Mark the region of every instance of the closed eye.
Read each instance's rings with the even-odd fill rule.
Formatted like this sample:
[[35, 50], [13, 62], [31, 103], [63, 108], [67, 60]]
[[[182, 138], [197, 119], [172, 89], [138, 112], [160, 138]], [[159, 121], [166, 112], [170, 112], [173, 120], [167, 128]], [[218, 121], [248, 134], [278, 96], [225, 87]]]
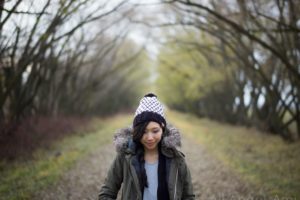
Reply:
[[153, 133], [157, 133], [161, 130], [159, 129], [155, 129], [154, 128]]
[[[153, 133], [157, 133], [161, 130], [159, 129], [155, 129], [153, 130], [148, 130]], [[149, 131], [145, 131], [144, 134], [145, 134]]]

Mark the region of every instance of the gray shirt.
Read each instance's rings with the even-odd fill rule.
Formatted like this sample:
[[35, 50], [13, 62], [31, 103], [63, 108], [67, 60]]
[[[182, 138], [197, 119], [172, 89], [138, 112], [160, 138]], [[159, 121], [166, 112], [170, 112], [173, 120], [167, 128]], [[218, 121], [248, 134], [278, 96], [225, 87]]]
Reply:
[[145, 186], [144, 191], [144, 193], [143, 200], [157, 200], [157, 196], [158, 178], [158, 161], [154, 163], [149, 163], [145, 162], [145, 167], [148, 183], [148, 187], [146, 188]]

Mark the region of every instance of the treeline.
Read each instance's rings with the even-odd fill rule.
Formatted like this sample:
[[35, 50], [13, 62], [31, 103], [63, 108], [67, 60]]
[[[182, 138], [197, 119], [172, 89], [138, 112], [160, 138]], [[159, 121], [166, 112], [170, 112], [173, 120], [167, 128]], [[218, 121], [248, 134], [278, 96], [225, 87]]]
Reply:
[[142, 84], [143, 80], [138, 78], [137, 74], [141, 73], [146, 74], [140, 66], [142, 61], [146, 56], [142, 49], [127, 37], [130, 27], [126, 21], [126, 16], [130, 14], [131, 8], [123, 1], [108, 4], [102, 1], [90, 0], [81, 1], [69, 0], [21, 1], [23, 0], [9, 1], [0, 0], [0, 7], [0, 128], [1, 133], [7, 124], [17, 122], [25, 117], [35, 115], [99, 115], [108, 114], [129, 107], [133, 104], [139, 91], [136, 82]]
[[212, 0], [205, 4], [196, 1], [174, 0], [172, 1], [164, 1], [175, 14], [175, 21], [162, 25], [166, 27], [176, 28], [177, 34], [172, 33], [167, 35], [169, 39], [164, 45], [159, 58], [161, 75], [158, 82], [166, 101], [174, 108], [194, 113], [200, 116], [231, 123], [253, 126], [281, 135], [284, 139], [293, 140], [299, 138], [300, 134], [300, 26], [300, 2], [296, 0], [285, 1], [281, 0], [251, 1], [240, 0], [234, 1], [221, 0], [216, 2]]

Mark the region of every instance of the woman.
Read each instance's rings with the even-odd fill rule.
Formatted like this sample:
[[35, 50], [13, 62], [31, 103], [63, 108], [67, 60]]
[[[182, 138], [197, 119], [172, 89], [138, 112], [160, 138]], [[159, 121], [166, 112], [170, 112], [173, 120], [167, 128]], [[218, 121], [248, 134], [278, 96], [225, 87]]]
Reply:
[[122, 199], [127, 200], [190, 200], [195, 198], [193, 191], [192, 183], [190, 173], [185, 161], [184, 156], [178, 149], [181, 145], [180, 138], [180, 134], [177, 129], [167, 126], [165, 118], [162, 104], [157, 100], [157, 96], [153, 94], [147, 94], [141, 100], [134, 117], [133, 128], [129, 128], [123, 129], [115, 135], [114, 142], [118, 153], [110, 169], [99, 194], [99, 200], [116, 199], [117, 195], [122, 183]]

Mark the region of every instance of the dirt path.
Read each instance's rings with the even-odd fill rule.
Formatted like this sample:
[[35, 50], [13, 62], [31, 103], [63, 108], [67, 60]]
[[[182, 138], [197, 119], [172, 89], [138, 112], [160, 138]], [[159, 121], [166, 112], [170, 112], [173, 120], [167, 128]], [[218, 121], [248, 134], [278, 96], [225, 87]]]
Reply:
[[[194, 143], [191, 139], [183, 138], [183, 152], [185, 153], [187, 161], [191, 171], [196, 197], [196, 199], [205, 200], [223, 200], [248, 199], [251, 192], [248, 187], [229, 170], [218, 161], [210, 156], [203, 147], [198, 144]], [[113, 144], [109, 144], [101, 147], [92, 154], [87, 157], [76, 164], [76, 166], [65, 174], [59, 182], [58, 184], [44, 191], [41, 191], [34, 199], [53, 200], [66, 200], [70, 199], [74, 200], [93, 199], [97, 199], [98, 191], [105, 177], [107, 171], [115, 155]]]
[[187, 138], [183, 138], [183, 146], [182, 151], [185, 153], [187, 162], [191, 171], [193, 181], [194, 191], [196, 195], [196, 199], [205, 200], [237, 200], [248, 199], [253, 196], [249, 186], [241, 181], [236, 174], [235, 174], [221, 163], [210, 155], [205, 149], [204, 147]]

